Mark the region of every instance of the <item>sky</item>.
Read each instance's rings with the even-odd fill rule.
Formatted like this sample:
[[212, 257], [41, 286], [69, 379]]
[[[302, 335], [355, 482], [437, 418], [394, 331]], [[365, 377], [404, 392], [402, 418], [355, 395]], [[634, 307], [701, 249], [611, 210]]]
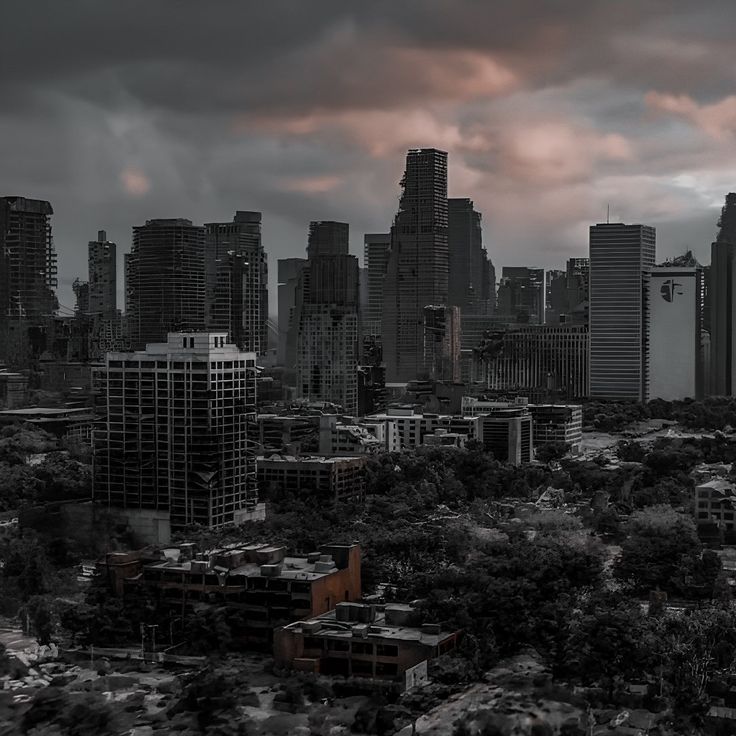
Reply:
[[606, 220], [656, 225], [658, 261], [690, 249], [706, 264], [725, 192], [736, 190], [736, 4], [731, 0], [366, 0], [216, 0], [28, 0], [4, 3], [0, 25], [0, 194], [48, 199], [54, 207], [53, 230], [59, 261], [61, 303], [72, 307], [71, 281], [86, 274], [86, 244], [101, 228], [117, 243], [122, 287], [122, 254], [130, 249], [131, 227], [157, 217], [186, 217], [198, 224], [231, 220], [236, 209], [263, 211], [263, 240], [269, 259], [272, 311], [276, 301], [276, 260], [304, 254], [309, 220], [332, 219], [350, 223], [352, 252], [361, 256], [364, 232], [387, 232], [396, 209], [407, 148], [436, 147], [449, 152], [449, 196], [472, 198], [484, 219], [483, 242], [496, 265], [563, 267], [567, 258], [587, 255], [587, 227]]

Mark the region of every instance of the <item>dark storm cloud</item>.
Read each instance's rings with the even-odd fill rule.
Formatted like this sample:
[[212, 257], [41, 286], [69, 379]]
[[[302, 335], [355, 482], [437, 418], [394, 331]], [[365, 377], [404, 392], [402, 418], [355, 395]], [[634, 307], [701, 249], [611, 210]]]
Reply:
[[608, 204], [621, 219], [658, 224], [660, 254], [710, 240], [722, 194], [734, 187], [732, 166], [736, 126], [736, 49], [731, 40], [736, 11], [730, 0], [557, 1], [377, 0], [369, 3], [340, 0], [196, 3], [182, 0], [49, 0], [7, 4], [0, 19], [0, 181], [2, 192], [49, 198], [55, 206], [54, 229], [64, 279], [85, 273], [85, 242], [101, 227], [128, 249], [131, 226], [151, 217], [186, 216], [198, 222], [228, 219], [236, 208], [264, 211], [264, 236], [275, 276], [275, 259], [302, 253], [309, 219], [350, 221], [354, 248], [358, 253], [362, 232], [386, 230], [394, 213], [405, 148], [435, 144], [450, 151], [450, 194], [472, 197], [484, 214], [486, 242], [497, 264], [533, 262], [550, 267], [586, 251], [587, 223], [602, 219]]

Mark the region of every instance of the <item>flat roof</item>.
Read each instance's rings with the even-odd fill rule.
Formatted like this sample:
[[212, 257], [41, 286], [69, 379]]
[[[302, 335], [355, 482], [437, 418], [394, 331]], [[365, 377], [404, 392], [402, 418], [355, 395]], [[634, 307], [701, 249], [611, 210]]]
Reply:
[[0, 411], [0, 416], [9, 416], [13, 417], [24, 416], [55, 416], [70, 415], [93, 414], [93, 410], [89, 407], [73, 408], [64, 408], [52, 407], [48, 408], [40, 407], [30, 407], [28, 408], [6, 410]]

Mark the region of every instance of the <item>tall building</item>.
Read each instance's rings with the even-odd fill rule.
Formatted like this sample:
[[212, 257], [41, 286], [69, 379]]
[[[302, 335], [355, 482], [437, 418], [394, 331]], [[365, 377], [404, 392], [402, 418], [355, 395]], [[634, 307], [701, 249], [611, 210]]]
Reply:
[[497, 310], [499, 314], [513, 317], [518, 324], [544, 324], [545, 312], [545, 282], [544, 269], [527, 267], [503, 267], [502, 275], [497, 294]]
[[564, 321], [564, 317], [567, 313], [567, 277], [565, 271], [554, 269], [545, 272], [545, 290], [546, 294], [545, 323], [553, 325]]
[[205, 228], [193, 225], [189, 219], [149, 219], [145, 225], [133, 227], [133, 242], [131, 252], [125, 256], [126, 308], [126, 322], [132, 349], [143, 349], [146, 344], [164, 341], [168, 333], [174, 331], [202, 331], [205, 327], [206, 284], [205, 279]]
[[262, 244], [261, 231], [261, 212], [237, 211], [231, 223], [205, 223], [206, 239], [205, 265], [207, 278], [207, 327], [211, 330], [226, 330], [232, 342], [242, 350], [262, 355], [268, 351], [268, 279], [267, 258]]
[[89, 312], [89, 356], [94, 360], [104, 359], [105, 353], [123, 348], [122, 321], [117, 306], [117, 251], [115, 243], [107, 240], [107, 233], [103, 230], [99, 230], [96, 241], [89, 241], [88, 246]]
[[448, 202], [448, 250], [449, 254], [448, 303], [461, 309], [461, 313], [481, 315], [492, 313], [495, 302], [495, 270], [482, 244], [481, 213], [475, 210], [473, 200], [466, 198], [450, 198]]
[[655, 264], [655, 229], [649, 226], [613, 223], [590, 226], [590, 398], [641, 401], [647, 400], [648, 347], [646, 341], [645, 318], [645, 295], [651, 269]]
[[299, 322], [297, 336], [296, 364], [297, 374], [297, 396], [311, 400], [332, 402], [341, 406], [346, 413], [355, 414], [358, 409], [358, 395], [357, 374], [359, 362], [359, 288], [358, 259], [348, 253], [348, 224], [330, 221], [310, 223], [307, 261], [302, 271], [302, 277], [298, 295]]
[[401, 182], [402, 192], [397, 213], [391, 231], [391, 246], [384, 289], [384, 306], [382, 318], [382, 341], [387, 370], [387, 382], [407, 382], [425, 374], [423, 342], [423, 309], [429, 305], [446, 305], [448, 297], [448, 254], [447, 153], [434, 149], [413, 149], [407, 153], [405, 174]]
[[424, 308], [424, 365], [429, 378], [439, 381], [460, 382], [460, 307], [439, 306], [429, 305]]
[[145, 351], [108, 354], [100, 380], [106, 402], [106, 416], [94, 433], [94, 500], [113, 508], [124, 509], [133, 517], [148, 518], [151, 524], [169, 524], [174, 529], [193, 524], [215, 527], [245, 521], [256, 511], [257, 497], [255, 455], [247, 439], [248, 423], [255, 421], [256, 399], [255, 353], [239, 351], [235, 345], [226, 342], [226, 333], [169, 332], [166, 343], [148, 344]]
[[581, 324], [588, 324], [589, 316], [589, 282], [590, 262], [588, 258], [571, 258], [567, 260], [566, 273], [567, 299], [567, 313], [564, 321], [568, 323]]
[[659, 266], [653, 268], [647, 285], [646, 314], [647, 337], [649, 353], [647, 398], [654, 399], [677, 400], [700, 397], [702, 393], [701, 331], [701, 310], [700, 297], [702, 289], [702, 269], [695, 267]]
[[736, 285], [736, 193], [728, 193], [718, 224], [719, 230], [715, 241], [711, 247], [711, 263], [709, 273], [707, 315], [710, 323], [711, 341], [711, 371], [710, 390], [713, 395], [732, 396], [736, 390], [736, 342], [733, 337], [736, 326], [736, 299], [734, 299], [734, 289]]
[[362, 315], [362, 330], [364, 335], [381, 335], [384, 293], [384, 284], [387, 272], [391, 238], [390, 232], [385, 234], [364, 234], [364, 267], [367, 273], [367, 303]]
[[289, 258], [287, 259], [279, 259], [277, 263], [278, 273], [278, 333], [277, 363], [293, 371], [296, 364], [296, 343], [298, 323], [297, 302], [300, 281], [303, 267], [306, 263], [306, 259], [300, 258]]
[[57, 268], [50, 221], [53, 210], [49, 202], [14, 196], [0, 197], [0, 358], [13, 367], [25, 367], [45, 349], [45, 324], [58, 307], [54, 290], [57, 285]]

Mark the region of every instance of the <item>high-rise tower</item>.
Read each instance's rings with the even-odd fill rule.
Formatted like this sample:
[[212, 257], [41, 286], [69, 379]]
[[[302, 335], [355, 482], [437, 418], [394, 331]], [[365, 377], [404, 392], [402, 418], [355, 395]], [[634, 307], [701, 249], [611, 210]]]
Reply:
[[387, 270], [391, 239], [390, 233], [383, 234], [364, 234], [364, 267], [367, 272], [367, 306], [362, 316], [362, 329], [364, 335], [380, 335], [382, 328], [382, 320], [384, 293], [384, 284]]
[[383, 353], [386, 364], [386, 382], [405, 382], [424, 375], [427, 371], [424, 362], [424, 308], [429, 305], [440, 306], [448, 304], [448, 212], [447, 189], [447, 153], [434, 149], [412, 149], [407, 153], [405, 174], [401, 182], [402, 192], [397, 213], [391, 231], [391, 244], [384, 290], [384, 306], [382, 318]]
[[645, 293], [651, 268], [655, 265], [655, 229], [649, 226], [613, 223], [590, 226], [590, 270], [589, 275], [590, 315], [590, 398], [642, 401], [646, 400], [648, 347], [646, 337]]
[[268, 281], [267, 258], [261, 240], [261, 212], [238, 211], [231, 223], [206, 223], [207, 319], [208, 329], [228, 331], [230, 338], [240, 349], [265, 355], [268, 344]]
[[298, 396], [311, 400], [331, 402], [340, 405], [348, 413], [357, 413], [357, 373], [359, 358], [359, 284], [358, 259], [348, 253], [348, 225], [344, 223], [324, 221], [310, 223], [307, 261], [303, 268], [297, 297], [298, 325], [296, 359]]
[[134, 350], [144, 349], [146, 344], [165, 341], [168, 333], [172, 331], [201, 330], [205, 329], [205, 228], [193, 225], [189, 219], [154, 219], [133, 228], [133, 242], [131, 252], [125, 256], [126, 318], [131, 346]]
[[53, 244], [50, 220], [53, 210], [49, 202], [14, 196], [0, 197], [0, 358], [17, 367], [25, 367], [45, 349], [44, 333], [46, 321], [59, 307], [54, 290], [57, 285], [56, 255]]
[[733, 296], [736, 285], [736, 193], [728, 193], [718, 224], [719, 230], [715, 241], [711, 247], [711, 263], [708, 275], [708, 318], [711, 334], [711, 371], [710, 392], [714, 395], [733, 395], [736, 389], [736, 342], [733, 337], [736, 327], [736, 301]]

